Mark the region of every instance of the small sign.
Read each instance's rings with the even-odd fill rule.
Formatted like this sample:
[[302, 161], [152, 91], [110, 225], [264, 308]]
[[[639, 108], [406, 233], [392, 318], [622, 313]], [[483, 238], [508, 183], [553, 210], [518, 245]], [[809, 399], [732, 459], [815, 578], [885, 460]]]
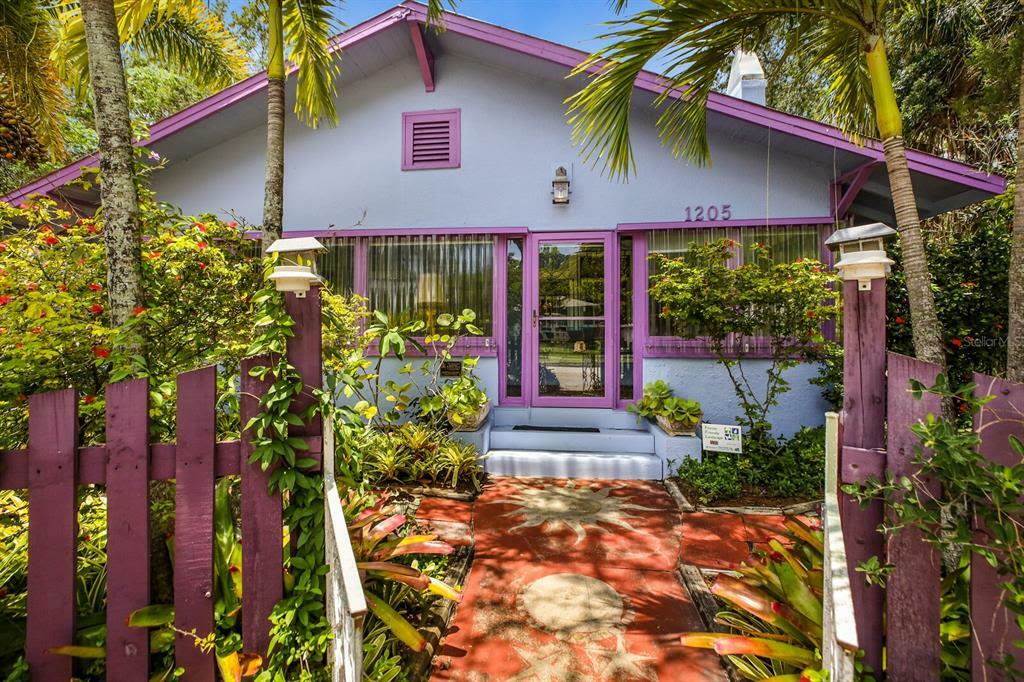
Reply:
[[730, 425], [722, 425], [703, 423], [701, 429], [703, 450], [731, 453], [742, 453], [742, 432], [740, 426]]
[[462, 372], [462, 360], [446, 360], [441, 362], [440, 376], [445, 377], [459, 377]]

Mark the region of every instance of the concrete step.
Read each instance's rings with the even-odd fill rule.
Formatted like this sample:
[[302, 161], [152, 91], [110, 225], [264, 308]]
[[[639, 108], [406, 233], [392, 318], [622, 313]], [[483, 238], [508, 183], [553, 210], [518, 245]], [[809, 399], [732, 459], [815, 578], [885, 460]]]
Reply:
[[592, 427], [616, 429], [644, 429], [643, 425], [638, 422], [635, 414], [622, 410], [591, 408], [499, 407], [494, 410], [494, 426], [513, 426], [519, 424], [526, 424], [536, 426], [563, 426]]
[[648, 430], [601, 428], [599, 432], [514, 430], [513, 426], [496, 426], [491, 429], [489, 447], [493, 450], [537, 450], [563, 452], [624, 453], [654, 454], [655, 450], [654, 437]]
[[538, 477], [610, 480], [662, 480], [664, 476], [662, 460], [655, 455], [631, 452], [579, 452], [499, 449], [489, 451], [482, 461], [486, 471], [492, 475], [532, 478]]

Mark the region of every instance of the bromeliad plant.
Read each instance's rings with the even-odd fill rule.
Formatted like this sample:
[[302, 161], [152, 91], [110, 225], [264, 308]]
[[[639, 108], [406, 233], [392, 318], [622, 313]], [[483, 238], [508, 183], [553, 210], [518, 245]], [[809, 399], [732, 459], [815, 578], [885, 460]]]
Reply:
[[386, 496], [377, 498], [371, 494], [358, 495], [351, 491], [345, 503], [345, 513], [357, 563], [363, 577], [364, 590], [370, 610], [392, 634], [413, 651], [424, 651], [428, 641], [409, 620], [400, 613], [396, 606], [380, 596], [381, 590], [390, 583], [400, 583], [417, 592], [433, 594], [457, 602], [461, 599], [460, 591], [438, 579], [422, 569], [416, 556], [451, 554], [455, 548], [430, 534], [415, 534], [411, 532], [408, 518], [403, 514], [395, 513]]
[[790, 548], [777, 539], [769, 541], [769, 551], [757, 550], [748, 564], [741, 565], [733, 575], [723, 574], [716, 578], [710, 590], [727, 605], [716, 617], [716, 623], [729, 629], [729, 633], [693, 633], [683, 635], [681, 641], [686, 646], [711, 649], [730, 660], [746, 679], [797, 682], [802, 679], [816, 679], [822, 640], [823, 609], [822, 604], [823, 535], [794, 518], [786, 520], [786, 537], [795, 544]]
[[638, 415], [638, 419], [645, 418], [656, 420], [672, 435], [693, 433], [703, 417], [703, 412], [699, 401], [674, 396], [672, 390], [664, 380], [658, 380], [645, 386], [642, 399], [626, 408]]

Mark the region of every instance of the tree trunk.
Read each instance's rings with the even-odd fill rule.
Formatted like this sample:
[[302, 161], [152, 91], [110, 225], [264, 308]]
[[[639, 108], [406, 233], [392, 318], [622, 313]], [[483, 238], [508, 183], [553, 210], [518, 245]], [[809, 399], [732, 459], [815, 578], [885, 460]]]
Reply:
[[869, 48], [865, 55], [871, 84], [878, 131], [882, 138], [895, 216], [901, 244], [902, 260], [908, 292], [915, 355], [918, 359], [934, 363], [945, 369], [945, 358], [941, 327], [937, 317], [917, 205], [907, 161], [906, 151], [902, 135], [902, 121], [892, 84], [884, 39], [880, 34], [869, 39]]
[[1009, 269], [1009, 297], [1007, 369], [1007, 377], [1010, 381], [1024, 383], [1024, 57], [1021, 63], [1019, 95], [1019, 113], [1013, 226], [1011, 255]]
[[906, 151], [902, 137], [892, 137], [883, 142], [898, 232], [900, 237], [902, 260], [908, 294], [915, 354], [918, 359], [937, 364], [944, 368], [945, 362], [941, 327], [937, 316], [916, 201], [906, 157]]
[[264, 254], [271, 243], [281, 237], [283, 217], [284, 159], [285, 95], [285, 76], [281, 0], [268, 0], [268, 80], [267, 143], [265, 177], [265, 191], [263, 215], [262, 247]]
[[110, 320], [113, 327], [122, 324], [142, 302], [140, 238], [137, 191], [134, 179], [134, 164], [128, 95], [113, 0], [82, 0], [81, 7], [87, 45], [91, 86], [93, 91], [95, 124], [99, 140], [101, 188], [100, 192], [107, 263], [107, 289]]

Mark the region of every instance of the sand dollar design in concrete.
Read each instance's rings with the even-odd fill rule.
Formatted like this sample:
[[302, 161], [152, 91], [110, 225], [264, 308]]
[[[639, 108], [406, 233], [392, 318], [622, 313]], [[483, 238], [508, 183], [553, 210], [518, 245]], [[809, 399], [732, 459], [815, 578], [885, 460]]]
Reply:
[[516, 505], [517, 509], [507, 512], [504, 516], [521, 518], [522, 522], [508, 530], [513, 531], [541, 526], [546, 533], [554, 532], [565, 526], [576, 533], [576, 545], [586, 537], [587, 527], [602, 532], [609, 532], [600, 523], [614, 525], [633, 532], [642, 532], [630, 525], [628, 519], [637, 518], [631, 511], [658, 511], [652, 508], [630, 503], [626, 497], [611, 497], [612, 487], [595, 489], [588, 487], [577, 487], [571, 479], [563, 485], [549, 484], [539, 487], [524, 486], [517, 493], [499, 502]]
[[599, 639], [613, 635], [622, 626], [625, 614], [625, 605], [622, 597], [610, 585], [596, 578], [576, 573], [557, 573], [540, 578], [525, 588], [520, 595], [520, 604], [538, 627], [566, 640]]

